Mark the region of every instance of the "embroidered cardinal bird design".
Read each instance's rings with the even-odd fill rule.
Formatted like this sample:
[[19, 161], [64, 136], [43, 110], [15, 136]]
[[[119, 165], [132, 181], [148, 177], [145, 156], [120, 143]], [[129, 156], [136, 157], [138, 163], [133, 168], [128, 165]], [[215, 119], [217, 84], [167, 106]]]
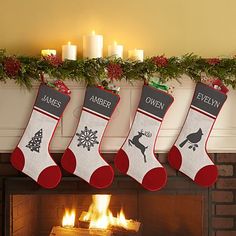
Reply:
[[197, 132], [189, 134], [184, 141], [179, 144], [179, 145], [181, 148], [185, 146], [184, 145], [188, 142], [190, 142], [192, 145], [189, 146], [190, 149], [193, 149], [194, 152], [198, 146], [197, 143], [201, 140], [203, 133], [202, 134], [202, 130], [200, 127]]

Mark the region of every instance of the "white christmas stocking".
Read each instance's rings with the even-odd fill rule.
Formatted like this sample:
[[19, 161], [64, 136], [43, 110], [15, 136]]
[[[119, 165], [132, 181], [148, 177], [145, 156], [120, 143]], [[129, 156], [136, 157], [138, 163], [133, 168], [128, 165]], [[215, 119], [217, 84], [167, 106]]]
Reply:
[[51, 88], [44, 84], [41, 84], [39, 88], [37, 97], [31, 115], [30, 119], [23, 135], [19, 143], [12, 154], [11, 158], [11, 162], [14, 167], [29, 176], [36, 181], [43, 187], [48, 188], [53, 188], [57, 186], [60, 181], [61, 177], [61, 173], [60, 169], [52, 159], [50, 155], [48, 150], [52, 136], [66, 106], [70, 100], [70, 96], [55, 90], [56, 89]]
[[156, 158], [154, 152], [155, 143], [163, 119], [168, 109], [173, 101], [173, 97], [166, 93], [150, 86], [144, 85], [139, 105], [129, 134], [123, 145], [115, 157], [115, 166], [123, 173], [132, 177], [140, 183], [145, 188], [151, 191], [159, 190], [165, 185], [167, 178], [166, 171]]
[[202, 186], [208, 187], [215, 183], [218, 175], [217, 167], [214, 164], [209, 157], [206, 151], [206, 144], [216, 119], [227, 97], [226, 94], [209, 86], [199, 82], [196, 86], [191, 105], [188, 112], [187, 117], [180, 133], [174, 145], [171, 149], [168, 155], [168, 161], [172, 167], [180, 171], [192, 179], [196, 183]]
[[96, 188], [104, 188], [108, 186], [112, 183], [114, 174], [113, 170], [101, 156], [99, 148], [104, 131], [115, 108], [119, 101], [119, 96], [109, 91], [96, 87], [88, 87], [86, 91], [84, 103], [79, 123], [77, 129], [73, 138], [62, 158], [61, 163], [64, 169], [82, 178]]

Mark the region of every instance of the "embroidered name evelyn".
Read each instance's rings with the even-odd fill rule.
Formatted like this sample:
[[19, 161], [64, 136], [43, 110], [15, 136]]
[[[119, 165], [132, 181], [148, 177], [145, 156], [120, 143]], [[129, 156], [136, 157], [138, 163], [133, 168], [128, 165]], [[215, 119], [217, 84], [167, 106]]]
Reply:
[[59, 108], [61, 106], [61, 102], [57, 100], [46, 95], [45, 94], [43, 98], [41, 98], [41, 101], [45, 102], [57, 108]]
[[165, 104], [161, 102], [150, 97], [147, 97], [145, 100], [145, 101], [147, 104], [151, 104], [153, 106], [162, 110], [164, 109]]
[[220, 102], [206, 95], [199, 92], [197, 96], [197, 99], [204, 102], [205, 103], [206, 103], [214, 107], [218, 107], [217, 108], [220, 106]]
[[96, 96], [93, 96], [88, 99], [94, 103], [98, 103], [96, 104], [103, 106], [107, 108], [110, 108], [111, 102], [108, 101], [104, 99], [100, 98]]

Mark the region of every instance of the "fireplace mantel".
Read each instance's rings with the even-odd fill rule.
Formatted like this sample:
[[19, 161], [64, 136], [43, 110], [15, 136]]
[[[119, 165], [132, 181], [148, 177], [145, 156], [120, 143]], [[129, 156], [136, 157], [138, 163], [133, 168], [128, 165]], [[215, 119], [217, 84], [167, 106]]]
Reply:
[[[35, 83], [32, 90], [21, 89], [12, 81], [0, 84], [0, 108], [1, 112], [0, 121], [0, 152], [11, 152], [17, 144], [21, 136], [28, 121], [36, 95], [38, 84]], [[102, 152], [116, 152], [121, 146], [127, 135], [132, 122], [141, 93], [142, 83], [136, 82], [132, 85], [126, 82], [122, 82], [118, 84], [121, 88], [120, 93], [121, 99], [106, 130], [104, 139], [101, 145]], [[175, 100], [172, 106], [169, 110], [163, 122], [155, 150], [157, 152], [167, 152], [173, 144], [184, 121], [193, 93], [195, 84], [187, 77], [182, 77], [181, 84], [171, 81], [170, 84], [176, 87], [173, 94]], [[207, 151], [214, 153], [231, 153], [236, 152], [236, 113], [235, 111], [236, 91], [231, 90], [228, 94], [228, 98], [215, 124], [208, 142]], [[78, 120], [81, 111], [86, 85], [68, 81], [66, 83], [72, 92], [71, 96], [71, 100], [57, 129], [50, 148], [51, 152], [63, 152], [69, 143], [72, 136], [76, 128]]]

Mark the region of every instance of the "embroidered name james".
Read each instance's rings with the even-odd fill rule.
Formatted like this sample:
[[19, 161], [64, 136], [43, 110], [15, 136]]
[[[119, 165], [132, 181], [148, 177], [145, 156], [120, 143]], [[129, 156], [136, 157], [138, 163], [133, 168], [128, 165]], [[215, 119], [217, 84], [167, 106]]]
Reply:
[[51, 105], [57, 108], [60, 108], [61, 104], [61, 102], [57, 100], [46, 95], [43, 95], [45, 96], [41, 98], [41, 101]]

